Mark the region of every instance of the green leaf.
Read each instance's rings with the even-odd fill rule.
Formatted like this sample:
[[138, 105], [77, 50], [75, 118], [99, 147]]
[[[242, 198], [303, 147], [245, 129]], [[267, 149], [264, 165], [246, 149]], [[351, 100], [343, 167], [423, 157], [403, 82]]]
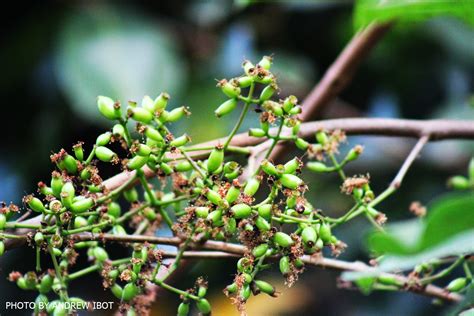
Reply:
[[405, 25], [410, 23], [424, 21], [430, 18], [440, 16], [450, 16], [458, 18], [470, 24], [474, 25], [474, 2], [471, 0], [357, 0], [354, 13], [354, 23], [357, 30], [364, 27], [375, 21], [380, 22], [386, 22], [396, 20], [398, 25]]

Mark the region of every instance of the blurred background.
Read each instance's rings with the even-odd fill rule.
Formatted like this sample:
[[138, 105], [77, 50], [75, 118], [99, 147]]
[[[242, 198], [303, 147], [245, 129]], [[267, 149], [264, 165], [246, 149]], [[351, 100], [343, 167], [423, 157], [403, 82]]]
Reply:
[[[171, 127], [174, 132], [188, 131], [195, 143], [228, 134], [238, 114], [228, 120], [216, 120], [212, 112], [225, 98], [216, 86], [216, 79], [227, 78], [240, 74], [242, 61], [247, 58], [256, 62], [264, 55], [274, 54], [273, 72], [278, 75], [282, 95], [294, 94], [301, 100], [321, 77], [354, 33], [352, 18], [353, 2], [329, 0], [270, 2], [248, 5], [243, 1], [197, 1], [89, 1], [11, 2], [7, 10], [1, 10], [0, 93], [3, 122], [0, 155], [0, 200], [19, 204], [23, 195], [36, 190], [36, 183], [41, 180], [49, 181], [51, 168], [49, 155], [63, 147], [69, 149], [78, 139], [90, 147], [98, 134], [111, 127], [96, 111], [96, 95], [105, 95], [122, 101], [137, 100], [147, 94], [153, 97], [165, 90], [171, 94], [171, 108], [187, 104], [194, 115]], [[379, 44], [359, 69], [352, 83], [342, 94], [336, 105], [323, 113], [323, 117], [365, 116], [424, 119], [435, 118], [474, 118], [474, 110], [468, 104], [474, 84], [474, 33], [471, 27], [455, 19], [437, 18], [404, 29], [394, 28]], [[376, 293], [366, 297], [357, 291], [337, 289], [336, 280], [339, 273], [310, 267], [292, 289], [285, 287], [278, 273], [265, 272], [265, 278], [275, 283], [281, 293], [279, 300], [261, 296], [249, 300], [249, 315], [440, 315], [446, 307], [433, 306], [429, 298], [403, 293]], [[403, 187], [381, 207], [389, 219], [411, 218], [408, 208], [412, 200], [426, 204], [446, 190], [445, 179], [456, 173], [464, 173], [474, 147], [474, 143], [466, 141], [446, 141], [428, 145], [406, 179]], [[362, 159], [349, 167], [348, 174], [370, 174], [375, 191], [380, 192], [391, 180], [412, 144], [413, 140], [372, 137], [350, 137], [350, 145], [363, 144], [366, 150]], [[206, 275], [211, 286], [210, 300], [214, 308], [214, 315], [237, 315], [236, 310], [220, 290], [233, 279], [234, 261], [192, 262], [190, 270], [173, 281], [182, 288], [191, 287], [196, 276]], [[0, 312], [7, 301], [34, 300], [34, 294], [20, 291], [6, 279], [11, 270], [27, 271], [33, 269], [34, 251], [18, 249], [1, 258], [0, 283]], [[351, 200], [340, 194], [338, 177], [306, 174], [311, 187], [310, 200], [318, 207], [335, 216], [347, 209]], [[350, 246], [341, 258], [347, 260], [368, 259], [362, 238], [370, 225], [363, 219], [336, 231], [336, 235]], [[101, 288], [101, 280], [96, 274], [76, 283], [71, 293], [89, 300], [110, 301], [113, 297]], [[174, 315], [178, 301], [176, 296], [161, 291], [153, 308], [155, 315]], [[242, 130], [256, 123], [250, 118]], [[121, 248], [116, 248], [115, 253], [119, 258]]]

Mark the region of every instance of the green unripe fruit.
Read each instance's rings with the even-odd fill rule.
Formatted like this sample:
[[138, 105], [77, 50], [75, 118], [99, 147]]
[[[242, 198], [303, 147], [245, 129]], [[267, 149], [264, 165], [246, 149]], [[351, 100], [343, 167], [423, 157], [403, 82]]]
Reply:
[[237, 229], [237, 223], [235, 218], [229, 218], [226, 224], [226, 226], [225, 228], [227, 233], [231, 234], [232, 235], [236, 233]]
[[145, 129], [144, 133], [147, 138], [152, 139], [152, 140], [157, 142], [160, 143], [164, 142], [164, 139], [160, 132], [152, 127], [149, 126]]
[[129, 283], [124, 286], [122, 294], [122, 300], [126, 301], [130, 301], [131, 300], [138, 294], [139, 290], [137, 286], [133, 283]]
[[147, 162], [149, 157], [147, 156], [141, 156], [137, 155], [128, 161], [127, 166], [128, 169], [132, 170], [136, 170], [142, 168]]
[[124, 227], [120, 225], [115, 225], [112, 230], [112, 234], [115, 235], [120, 235], [118, 236], [123, 235], [121, 236], [126, 235], [127, 235], [127, 233]]
[[166, 107], [170, 98], [170, 96], [168, 93], [164, 92], [163, 92], [154, 100], [154, 104], [153, 105], [154, 111], [157, 111], [164, 110]]
[[251, 207], [249, 205], [243, 204], [236, 204], [238, 205], [234, 205], [231, 209], [231, 211], [233, 215], [236, 219], [240, 219], [247, 218], [249, 217], [252, 211]]
[[240, 189], [234, 186], [231, 186], [227, 192], [225, 198], [228, 203], [232, 203], [235, 201], [236, 201], [240, 194]]
[[283, 105], [283, 110], [288, 113], [295, 107], [297, 103], [297, 99], [295, 96], [291, 95], [284, 100]]
[[290, 267], [290, 260], [288, 256], [284, 256], [280, 259], [279, 264], [279, 268], [282, 275], [286, 276], [291, 272]]
[[137, 148], [136, 153], [137, 155], [142, 156], [146, 156], [146, 157], [150, 155], [151, 153], [151, 149], [148, 145], [144, 144], [140, 144], [135, 148]]
[[64, 184], [63, 180], [61, 176], [57, 171], [53, 172], [51, 182], [51, 188], [53, 192], [54, 196], [58, 197], [59, 199], [60, 195], [62, 187]]
[[449, 179], [448, 184], [451, 187], [458, 190], [464, 190], [469, 189], [471, 185], [469, 181], [466, 177], [462, 176], [454, 176]]
[[207, 293], [207, 288], [203, 286], [200, 286], [198, 290], [198, 292], [197, 296], [201, 298], [205, 296]]
[[283, 174], [280, 179], [281, 184], [285, 187], [291, 189], [296, 189], [303, 184], [303, 180], [298, 177], [292, 174]]
[[217, 84], [218, 87], [220, 87], [223, 93], [230, 98], [235, 98], [239, 96], [241, 92], [241, 90], [236, 81], [232, 81], [230, 82], [224, 79]]
[[96, 145], [100, 146], [104, 146], [108, 144], [110, 142], [112, 134], [109, 132], [105, 132], [97, 137], [96, 141]]
[[242, 273], [251, 273], [253, 268], [248, 258], [244, 257], [243, 257], [239, 259], [237, 263], [237, 270]]
[[150, 96], [147, 95], [143, 97], [141, 105], [142, 107], [143, 108], [150, 112], [150, 113], [154, 113], [155, 111], [154, 107], [154, 103]]
[[46, 294], [51, 291], [53, 284], [54, 279], [51, 275], [47, 274], [45, 274], [40, 281], [38, 289], [41, 294]]
[[206, 195], [207, 199], [212, 203], [216, 205], [221, 205], [223, 201], [220, 195], [220, 194], [215, 191], [211, 190], [207, 190]]
[[320, 227], [319, 232], [319, 236], [324, 243], [329, 243], [331, 240], [332, 235], [331, 231], [331, 227], [327, 224], [322, 224]]
[[284, 173], [288, 174], [292, 174], [296, 172], [300, 167], [300, 162], [298, 158], [296, 157], [285, 163], [284, 168]]
[[113, 295], [119, 299], [121, 299], [122, 298], [123, 290], [121, 286], [116, 283], [114, 283], [111, 287], [111, 291]]
[[253, 177], [249, 179], [245, 187], [244, 188], [244, 194], [248, 195], [249, 196], [253, 196], [258, 191], [260, 184], [260, 180], [255, 177]]
[[153, 113], [152, 113], [146, 109], [139, 107], [129, 107], [128, 110], [128, 115], [134, 119], [136, 121], [147, 124], [151, 122], [153, 118]]
[[259, 216], [260, 216], [265, 219], [268, 220], [271, 218], [272, 212], [272, 205], [270, 204], [264, 204], [258, 207], [258, 212]]
[[113, 160], [117, 158], [117, 154], [108, 148], [103, 146], [98, 146], [95, 151], [95, 154], [98, 159], [104, 162], [110, 162]]
[[61, 250], [57, 248], [53, 248], [53, 254], [57, 257], [58, 257], [62, 255], [62, 251]]
[[349, 151], [345, 158], [345, 160], [349, 161], [353, 161], [357, 159], [361, 154], [363, 150], [363, 147], [359, 145], [357, 145]]
[[309, 227], [304, 228], [301, 235], [303, 242], [306, 246], [310, 248], [313, 247], [316, 242], [317, 238], [317, 233], [315, 229], [311, 226], [307, 226]]
[[322, 172], [327, 172], [331, 170], [331, 169], [324, 164], [324, 163], [316, 161], [312, 161], [307, 163], [307, 168], [312, 171], [315, 172], [321, 173]]
[[25, 196], [25, 201], [28, 205], [33, 211], [41, 213], [45, 211], [45, 208], [41, 200], [37, 198], [30, 195], [26, 197]]
[[41, 245], [44, 241], [44, 236], [41, 232], [37, 232], [34, 237], [34, 238], [36, 245]]
[[207, 218], [208, 221], [211, 222], [212, 226], [216, 227], [221, 226], [224, 224], [222, 220], [222, 211], [220, 210], [217, 210], [210, 212]]
[[78, 170], [77, 163], [76, 159], [70, 155], [65, 155], [59, 165], [64, 169], [70, 174], [76, 174]]
[[95, 247], [93, 251], [93, 254], [97, 261], [99, 262], [103, 262], [108, 259], [108, 254], [104, 248], [100, 247]]
[[211, 306], [209, 302], [206, 299], [202, 298], [196, 302], [196, 305], [198, 309], [202, 314], [207, 315], [205, 314], [210, 314], [211, 310]]
[[170, 145], [173, 147], [180, 147], [186, 145], [190, 140], [189, 136], [185, 134], [177, 138], [170, 142]]
[[181, 302], [178, 307], [177, 314], [177, 316], [187, 316], [189, 312], [189, 303]]
[[121, 214], [121, 209], [120, 205], [116, 202], [112, 202], [107, 205], [107, 214], [116, 218], [118, 218]]
[[198, 218], [207, 218], [207, 217], [209, 214], [209, 208], [207, 207], [196, 207], [195, 209], [195, 213]]
[[260, 95], [260, 101], [265, 101], [271, 98], [278, 88], [276, 85], [277, 84], [271, 84], [269, 85], [263, 89]]
[[193, 168], [190, 162], [186, 161], [182, 161], [178, 163], [174, 166], [174, 169], [178, 172], [186, 172], [192, 170]]
[[278, 245], [281, 247], [285, 248], [289, 247], [294, 244], [292, 237], [287, 234], [283, 232], [277, 232], [273, 237], [273, 241]]
[[0, 256], [2, 256], [4, 254], [5, 250], [5, 245], [4, 241], [1, 241], [0, 239]]
[[259, 137], [258, 138], [266, 136], [267, 133], [262, 129], [258, 128], [250, 128], [249, 131], [249, 136], [255, 137]]
[[101, 114], [108, 119], [113, 120], [118, 119], [121, 117], [121, 113], [119, 104], [114, 102], [111, 98], [103, 96], [99, 96], [97, 100], [97, 102], [98, 108]]
[[74, 228], [80, 228], [86, 226], [87, 226], [87, 221], [84, 217], [80, 216], [76, 216], [74, 220]]
[[229, 99], [220, 105], [214, 112], [217, 118], [218, 117], [219, 118], [230, 113], [237, 107], [238, 101], [237, 99]]
[[167, 175], [168, 175], [172, 173], [173, 171], [172, 167], [167, 164], [163, 162], [160, 164], [160, 168], [166, 176]]
[[474, 181], [474, 156], [473, 159], [472, 157], [468, 166], [468, 176], [471, 181]]
[[270, 56], [263, 56], [263, 57], [258, 63], [261, 67], [267, 70], [269, 70], [272, 64], [273, 58]]
[[232, 284], [228, 285], [225, 289], [227, 292], [231, 294], [236, 293], [236, 292], [238, 289], [238, 287], [236, 283], [234, 281]]
[[29, 289], [25, 278], [23, 277], [19, 277], [21, 278], [18, 278], [16, 283], [19, 288], [23, 290], [27, 290]]
[[240, 87], [243, 88], [249, 87], [252, 83], [254, 79], [250, 76], [243, 76], [236, 79], [236, 80]]
[[324, 145], [328, 143], [329, 142], [329, 138], [327, 134], [323, 131], [320, 131], [316, 133], [316, 139], [319, 144]]
[[275, 288], [269, 283], [262, 280], [255, 280], [254, 282], [258, 289], [262, 292], [267, 294], [271, 296], [274, 296], [275, 294]]
[[112, 134], [115, 135], [122, 137], [125, 135], [125, 129], [123, 125], [121, 124], [115, 124], [112, 129]]
[[266, 254], [267, 251], [269, 247], [268, 248], [268, 244], [260, 244], [252, 250], [252, 253], [255, 258], [259, 258]]
[[248, 284], [244, 284], [246, 285], [243, 285], [239, 294], [240, 298], [240, 300], [244, 302], [248, 300], [250, 297], [251, 293], [251, 289], [249, 285]]
[[278, 172], [276, 167], [272, 163], [267, 160], [263, 160], [261, 164], [261, 167], [264, 172], [269, 175], [274, 176], [278, 175]]
[[252, 72], [255, 67], [249, 60], [245, 60], [242, 64], [244, 71], [247, 75], [251, 76], [253, 75]]
[[56, 304], [54, 309], [53, 316], [67, 316], [68, 314], [68, 312], [66, 308], [64, 303], [63, 302], [59, 302], [61, 303]]
[[295, 142], [296, 147], [301, 150], [307, 150], [309, 146], [309, 143], [303, 139], [301, 138], [297, 138]]
[[214, 149], [211, 152], [207, 161], [207, 170], [209, 174], [213, 174], [216, 170], [220, 168], [224, 160], [224, 152], [223, 148], [218, 147]]
[[73, 203], [72, 204], [70, 208], [72, 212], [76, 214], [84, 212], [88, 210], [93, 207], [94, 203], [94, 200], [91, 198], [85, 198]]
[[468, 282], [467, 278], [463, 277], [462, 277], [452, 280], [446, 287], [446, 289], [451, 292], [458, 292], [464, 288], [468, 283]]
[[138, 193], [136, 189], [137, 188], [132, 188], [128, 190], [125, 190], [123, 193], [123, 194], [126, 200], [131, 203], [138, 201]]
[[265, 232], [269, 231], [271, 229], [271, 225], [270, 224], [266, 219], [261, 216], [258, 216], [255, 222], [255, 224], [260, 231]]
[[175, 122], [179, 120], [186, 115], [189, 114], [189, 113], [186, 107], [182, 106], [177, 108], [176, 108], [169, 112], [167, 116], [166, 117], [166, 121], [169, 122]]
[[295, 267], [299, 269], [303, 268], [304, 267], [304, 263], [301, 258], [297, 258], [296, 260], [295, 258], [294, 265]]
[[3, 230], [5, 227], [6, 221], [7, 223], [7, 219], [5, 215], [6, 214], [0, 213], [0, 230]]
[[68, 208], [70, 208], [73, 202], [73, 200], [75, 196], [75, 189], [73, 184], [71, 183], [73, 182], [66, 182], [62, 188], [61, 191], [61, 201], [64, 206]]

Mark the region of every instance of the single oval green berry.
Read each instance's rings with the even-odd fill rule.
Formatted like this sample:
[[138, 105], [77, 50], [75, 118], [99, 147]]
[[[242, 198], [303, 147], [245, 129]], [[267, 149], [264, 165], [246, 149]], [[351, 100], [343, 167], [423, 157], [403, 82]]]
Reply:
[[319, 232], [319, 236], [324, 243], [329, 243], [331, 240], [332, 235], [331, 231], [331, 227], [327, 224], [322, 224], [320, 227]]
[[187, 316], [189, 312], [189, 303], [181, 302], [178, 307], [177, 314], [177, 316]]
[[283, 276], [287, 276], [291, 272], [290, 267], [290, 260], [288, 256], [282, 256], [279, 262], [279, 266], [280, 272], [281, 272]]
[[240, 189], [234, 186], [231, 186], [227, 192], [225, 198], [228, 203], [232, 203], [236, 201], [240, 194]]
[[278, 173], [277, 169], [274, 164], [273, 164], [266, 159], [262, 161], [261, 166], [262, 169], [265, 173], [269, 175], [274, 176], [278, 175]]
[[202, 314], [207, 315], [205, 314], [210, 314], [211, 310], [211, 306], [209, 302], [206, 299], [202, 298], [196, 302], [196, 305], [198, 309]]
[[250, 128], [249, 131], [248, 135], [252, 137], [256, 137], [258, 138], [266, 136], [267, 134], [263, 129], [257, 128]]
[[249, 258], [243, 257], [239, 259], [237, 263], [237, 270], [242, 273], [251, 273], [253, 268], [253, 267], [250, 260], [248, 259]]
[[145, 144], [139, 144], [136, 148], [136, 154], [140, 156], [148, 157], [151, 153], [151, 147]]
[[240, 293], [240, 300], [244, 302], [248, 300], [250, 297], [251, 293], [251, 289], [249, 285], [250, 284], [244, 284], [241, 289]]
[[283, 110], [288, 113], [295, 107], [298, 101], [296, 97], [293, 95], [288, 96], [290, 97], [285, 98], [284, 102], [283, 103]]
[[237, 99], [229, 99], [220, 105], [214, 112], [217, 118], [218, 117], [219, 118], [230, 113], [237, 107], [238, 101]]
[[111, 287], [111, 291], [113, 295], [119, 299], [122, 299], [123, 290], [121, 286], [116, 283], [114, 283]]
[[232, 235], [236, 233], [237, 229], [237, 222], [235, 218], [229, 218], [227, 221], [225, 228], [225, 229], [227, 233]]
[[170, 144], [173, 147], [180, 147], [185, 145], [190, 141], [190, 137], [186, 134], [183, 135], [171, 141]]
[[249, 179], [245, 187], [244, 188], [244, 194], [248, 195], [249, 196], [253, 196], [258, 191], [260, 184], [260, 180], [255, 177], [253, 177]]
[[253, 77], [249, 76], [243, 76], [236, 79], [236, 80], [239, 85], [239, 87], [243, 88], [247, 88], [248, 87], [253, 83], [254, 79]]
[[267, 294], [271, 296], [274, 296], [276, 291], [274, 287], [269, 283], [265, 281], [261, 280], [255, 280], [254, 282], [258, 289], [262, 292]]
[[46, 295], [40, 294], [39, 294], [35, 300], [35, 310], [34, 308], [35, 315], [40, 315], [40, 312], [43, 311], [43, 312], [46, 311], [46, 308], [49, 302], [49, 301]]
[[112, 202], [107, 205], [107, 214], [116, 218], [120, 217], [121, 213], [121, 209], [120, 205], [116, 202]]
[[4, 254], [5, 250], [5, 245], [4, 241], [1, 241], [0, 239], [0, 256], [2, 256]]
[[121, 116], [121, 112], [119, 103], [114, 102], [111, 98], [103, 96], [99, 96], [97, 100], [97, 102], [98, 108], [101, 114], [108, 119], [112, 120], [119, 119]]
[[263, 56], [263, 57], [258, 63], [261, 67], [267, 70], [269, 70], [272, 64], [273, 60], [274, 59], [270, 56]]
[[231, 294], [236, 293], [236, 292], [238, 289], [238, 287], [236, 283], [234, 281], [232, 284], [228, 285], [225, 289], [227, 292]]
[[271, 98], [278, 88], [276, 84], [272, 83], [263, 89], [260, 95], [260, 101], [265, 101]]
[[173, 168], [169, 165], [163, 162], [160, 163], [160, 168], [166, 176], [167, 175], [168, 175], [172, 173], [173, 172]]
[[72, 203], [72, 204], [70, 208], [71, 211], [76, 214], [84, 212], [88, 210], [93, 207], [94, 203], [94, 200], [91, 198], [85, 198]]
[[287, 234], [283, 232], [277, 232], [273, 237], [273, 241], [278, 245], [281, 247], [285, 248], [289, 247], [294, 244], [292, 237]]
[[378, 282], [385, 285], [400, 286], [400, 283], [394, 276], [386, 274], [381, 274], [377, 279]]
[[95, 151], [95, 154], [98, 159], [104, 162], [110, 162], [115, 159], [116, 159], [117, 155], [117, 154], [108, 148], [103, 146], [98, 146]]
[[176, 108], [169, 112], [167, 116], [166, 117], [166, 122], [175, 122], [179, 120], [184, 117], [184, 116], [189, 114], [189, 112], [187, 108], [183, 106]]
[[266, 254], [267, 251], [269, 247], [268, 244], [260, 244], [252, 250], [252, 253], [255, 258], [259, 258]]
[[99, 262], [103, 262], [108, 259], [108, 254], [104, 248], [100, 247], [95, 247], [93, 251], [93, 254], [97, 261]]
[[161, 111], [165, 109], [167, 105], [170, 98], [170, 96], [168, 93], [164, 92], [163, 92], [154, 100], [153, 109], [154, 107], [154, 111]]
[[465, 190], [470, 188], [471, 186], [470, 182], [466, 177], [462, 176], [452, 176], [448, 181], [448, 185], [454, 189], [459, 190]]
[[54, 171], [52, 174], [51, 184], [51, 188], [55, 197], [59, 198], [60, 196], [61, 191], [62, 187], [64, 184], [61, 174], [58, 172]]
[[115, 124], [112, 129], [112, 134], [118, 136], [123, 137], [125, 134], [125, 129], [123, 125], [121, 124]]
[[37, 232], [34, 237], [34, 238], [36, 245], [41, 245], [44, 241], [44, 236], [41, 232]]
[[222, 211], [220, 210], [217, 210], [210, 212], [207, 218], [208, 221], [211, 222], [212, 226], [217, 227], [221, 226], [224, 224], [222, 218]]
[[136, 121], [147, 124], [151, 122], [153, 118], [153, 113], [152, 113], [146, 109], [139, 107], [129, 107], [128, 110], [128, 115], [134, 119]]
[[198, 218], [207, 218], [207, 217], [209, 214], [209, 208], [207, 207], [196, 207], [195, 209], [195, 213]]
[[296, 172], [301, 166], [300, 160], [296, 157], [285, 163], [284, 168], [284, 173], [288, 174], [292, 174]]
[[76, 216], [74, 220], [74, 228], [79, 228], [87, 226], [87, 219], [81, 216]]
[[255, 224], [260, 231], [265, 232], [269, 231], [271, 229], [271, 225], [266, 219], [261, 216], [258, 216], [255, 222]]
[[317, 233], [315, 229], [311, 226], [308, 226], [304, 228], [301, 235], [303, 242], [306, 246], [310, 248], [314, 246], [316, 242], [317, 238]]
[[215, 191], [209, 189], [208, 191], [207, 189], [206, 195], [207, 199], [212, 203], [216, 205], [221, 205], [223, 201], [220, 195], [220, 194]]
[[108, 144], [110, 142], [112, 134], [111, 132], [105, 132], [97, 137], [96, 141], [96, 145], [100, 146], [104, 146]]
[[210, 175], [220, 168], [224, 160], [224, 151], [222, 147], [215, 147], [211, 152], [207, 161], [207, 170]]
[[312, 171], [315, 172], [321, 173], [330, 171], [331, 169], [323, 163], [321, 162], [316, 161], [312, 161], [307, 163], [307, 168]]
[[138, 294], [139, 290], [135, 283], [128, 283], [123, 287], [122, 296], [122, 300], [126, 301], [127, 302], [132, 300]]
[[283, 174], [280, 179], [281, 184], [285, 187], [291, 189], [296, 189], [303, 184], [303, 180], [296, 176], [292, 174]]
[[121, 236], [126, 235], [127, 235], [127, 233], [124, 227], [120, 225], [115, 225], [112, 230], [112, 234]]
[[263, 204], [258, 207], [258, 212], [259, 216], [263, 217], [264, 219], [268, 220], [271, 218], [272, 212], [272, 204]]
[[138, 193], [135, 187], [132, 188], [124, 191], [123, 194], [126, 200], [131, 203], [138, 201]]
[[151, 139], [156, 142], [161, 143], [165, 142], [164, 141], [164, 139], [160, 132], [154, 128], [149, 126], [147, 126], [144, 131], [145, 136], [150, 139]]
[[225, 79], [222, 80], [217, 83], [217, 86], [220, 87], [223, 93], [230, 98], [235, 98], [239, 96], [241, 92], [241, 90], [238, 82], [234, 80], [230, 81], [230, 82]]
[[70, 208], [73, 202], [73, 200], [75, 196], [75, 190], [74, 186], [72, 182], [66, 182], [63, 186], [61, 190], [61, 200], [62, 204], [67, 208]]
[[295, 142], [296, 147], [301, 150], [307, 150], [309, 146], [309, 143], [303, 139], [301, 138], [297, 138]]
[[446, 287], [446, 289], [451, 292], [458, 292], [464, 288], [467, 284], [467, 278], [463, 277], [462, 277], [452, 280]]
[[192, 170], [193, 168], [190, 162], [188, 161], [182, 161], [178, 163], [174, 166], [174, 169], [178, 172], [186, 172]]
[[245, 204], [239, 204], [232, 206], [231, 211], [233, 215], [236, 219], [240, 219], [247, 218], [249, 217], [252, 211], [251, 207], [249, 205]]
[[41, 200], [31, 195], [27, 196], [26, 196], [24, 200], [33, 211], [41, 213], [45, 211], [45, 209], [44, 205]]
[[137, 155], [128, 161], [127, 166], [128, 169], [132, 170], [136, 170], [142, 168], [147, 162], [149, 158], [148, 156], [141, 156]]
[[155, 111], [154, 106], [154, 102], [151, 98], [151, 97], [147, 95], [145, 96], [144, 96], [142, 100], [141, 107], [145, 109], [151, 113], [154, 113]]
[[45, 274], [42, 278], [39, 285], [38, 289], [41, 294], [46, 294], [51, 291], [53, 284], [54, 278], [49, 274]]
[[54, 309], [53, 316], [67, 316], [68, 314], [68, 310], [66, 308], [65, 304], [63, 302], [59, 302], [59, 303], [55, 305]]
[[78, 163], [76, 159], [70, 155], [65, 155], [59, 165], [63, 169], [64, 169], [70, 174], [76, 174], [78, 170], [78, 166], [77, 165]]

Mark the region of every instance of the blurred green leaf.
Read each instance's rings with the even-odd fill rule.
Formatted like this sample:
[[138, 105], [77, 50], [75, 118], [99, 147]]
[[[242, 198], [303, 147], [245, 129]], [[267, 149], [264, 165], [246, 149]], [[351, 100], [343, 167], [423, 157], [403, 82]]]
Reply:
[[107, 7], [89, 11], [85, 10], [71, 14], [64, 24], [59, 43], [55, 67], [55, 71], [60, 85], [78, 115], [82, 116], [89, 120], [97, 120], [101, 118], [96, 108], [96, 95], [105, 95], [125, 103], [129, 100], [140, 101], [144, 95], [156, 96], [163, 91], [170, 93], [173, 101], [185, 86], [185, 74], [184, 64], [173, 41], [164, 25], [151, 21], [144, 16], [127, 12], [119, 12]]
[[471, 0], [357, 0], [354, 13], [354, 23], [357, 30], [368, 25], [373, 21], [384, 22], [396, 20], [398, 25], [404, 25], [408, 23], [423, 21], [433, 17], [442, 16], [452, 16], [474, 25], [474, 2]]
[[449, 194], [434, 201], [428, 208], [429, 210], [428, 215], [424, 221], [409, 221], [388, 225], [386, 233], [377, 231], [371, 234], [368, 239], [368, 245], [370, 250], [379, 254], [389, 254], [406, 255], [419, 253], [434, 246], [444, 242], [455, 235], [470, 229], [474, 229], [474, 195], [470, 194]]

